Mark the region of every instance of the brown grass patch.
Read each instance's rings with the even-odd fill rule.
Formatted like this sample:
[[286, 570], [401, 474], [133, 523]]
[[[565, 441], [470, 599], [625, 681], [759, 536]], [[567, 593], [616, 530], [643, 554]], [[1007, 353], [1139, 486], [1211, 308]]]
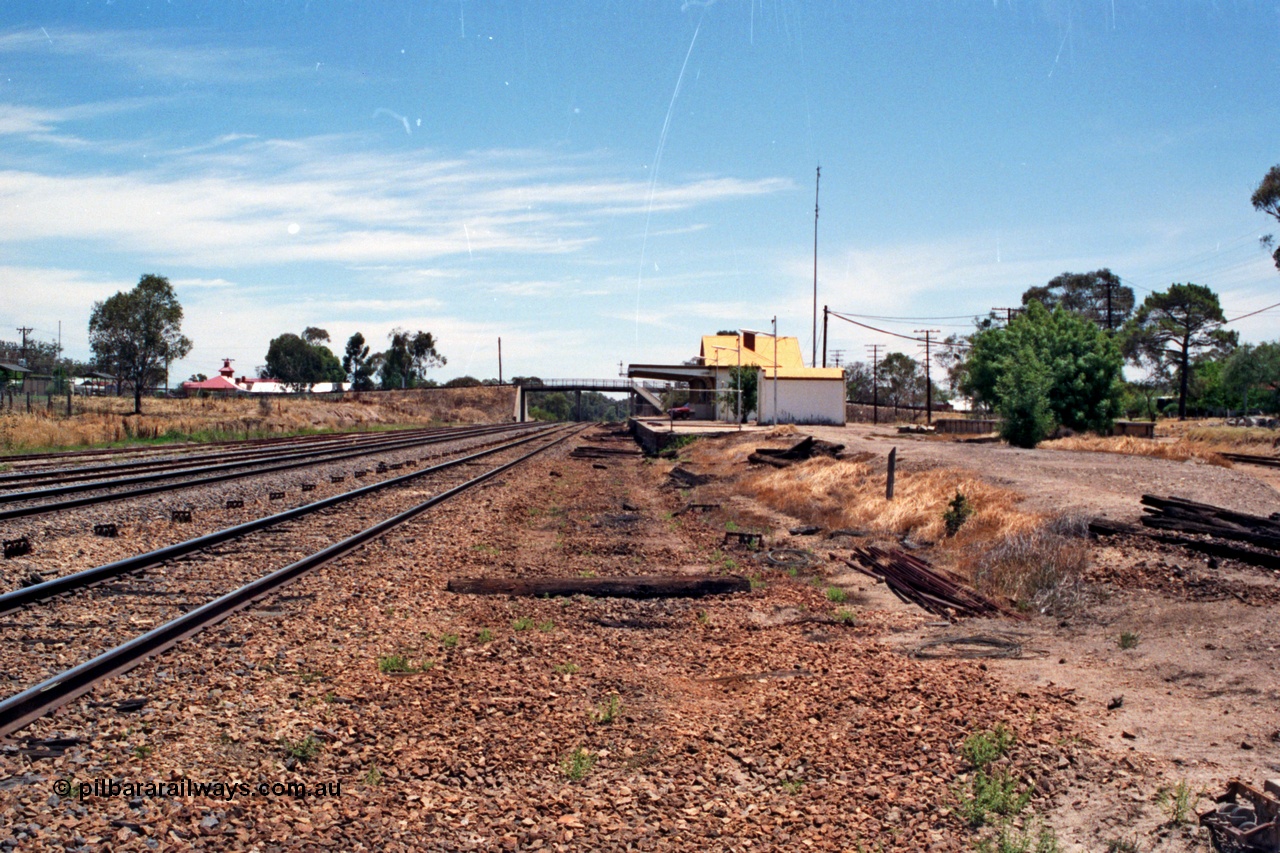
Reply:
[[[785, 469], [747, 468], [746, 456], [761, 442], [757, 436], [725, 442], [700, 442], [690, 448], [690, 459], [699, 472], [712, 473], [727, 487], [785, 515], [832, 529], [855, 529], [886, 538], [910, 537], [935, 546], [929, 558], [969, 579], [984, 593], [1038, 609], [1057, 612], [1079, 602], [1089, 550], [1084, 537], [1088, 525], [1082, 519], [1049, 517], [1019, 508], [1021, 495], [988, 483], [968, 471], [952, 468], [897, 471], [894, 501], [886, 501], [884, 460], [836, 460], [816, 458]], [[946, 537], [943, 514], [958, 491], [975, 510], [954, 537]]]
[[1156, 440], [1125, 436], [1100, 437], [1087, 435], [1070, 437], [1044, 442], [1039, 446], [1046, 449], [1098, 452], [1145, 456], [1178, 461], [1197, 459], [1205, 463], [1227, 468], [1233, 467], [1232, 463], [1219, 455], [1221, 448], [1215, 448], [1200, 442], [1179, 438], [1171, 440]]
[[9, 453], [163, 440], [203, 440], [236, 439], [298, 433], [380, 429], [414, 425], [509, 422], [514, 409], [514, 391], [510, 388], [479, 387], [372, 393], [350, 393], [338, 398], [253, 397], [173, 399], [144, 399], [142, 416], [132, 416], [132, 398], [80, 398], [73, 400], [73, 416], [65, 417], [65, 398], [51, 410], [38, 406], [30, 415], [23, 411], [0, 413], [0, 451]]
[[[687, 450], [698, 471], [736, 482], [736, 490], [777, 511], [830, 529], [855, 528], [894, 537], [910, 534], [917, 539], [945, 544], [948, 549], [963, 548], [967, 543], [997, 538], [1036, 527], [1043, 517], [1018, 509], [1019, 495], [986, 482], [969, 472], [957, 469], [897, 470], [894, 501], [885, 500], [885, 474], [882, 459], [875, 462], [815, 458], [785, 469], [747, 469], [747, 456], [762, 443], [759, 436], [749, 436], [727, 442], [697, 442]], [[944, 513], [957, 492], [963, 493], [975, 511], [953, 539], [945, 537]], [[787, 441], [776, 441], [775, 446], [787, 446]]]

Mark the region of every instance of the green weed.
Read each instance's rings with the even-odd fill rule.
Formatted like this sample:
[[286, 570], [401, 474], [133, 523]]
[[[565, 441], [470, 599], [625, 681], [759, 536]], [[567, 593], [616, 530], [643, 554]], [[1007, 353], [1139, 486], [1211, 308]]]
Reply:
[[836, 619], [846, 626], [852, 627], [856, 627], [856, 614], [850, 610], [844, 608], [836, 610], [835, 615]]
[[843, 603], [848, 599], [847, 593], [844, 589], [837, 587], [827, 587], [825, 593], [827, 599], [834, 603]]
[[555, 626], [553, 620], [548, 619], [537, 623], [537, 628], [540, 632], [549, 633], [555, 630]]
[[487, 628], [483, 628], [477, 635], [477, 643], [486, 644], [494, 640], [494, 634]]
[[1136, 632], [1126, 631], [1120, 635], [1118, 643], [1121, 650], [1129, 650], [1134, 648], [1138, 645], [1140, 637]]
[[579, 672], [580, 668], [578, 665], [571, 662], [565, 662], [567, 663], [558, 664], [553, 667], [554, 671], [559, 674], [573, 674]]
[[372, 767], [365, 775], [363, 780], [366, 785], [375, 787], [381, 784], [383, 776], [379, 769], [376, 767]]
[[1177, 826], [1181, 826], [1187, 824], [1192, 816], [1196, 805], [1202, 795], [1196, 793], [1184, 778], [1171, 788], [1163, 788], [1158, 792], [1157, 803], [1169, 818], [1170, 823]]
[[384, 673], [405, 673], [414, 671], [413, 670], [406, 655], [394, 654], [379, 657], [377, 661], [379, 672]]
[[962, 755], [972, 766], [979, 769], [1004, 756], [1014, 743], [1014, 734], [1002, 723], [998, 723], [989, 731], [972, 733], [961, 746]]
[[512, 626], [513, 630], [518, 632], [527, 630], [534, 627], [534, 620], [529, 617], [522, 617], [512, 622]]
[[1003, 770], [989, 774], [984, 768], [975, 772], [967, 787], [957, 790], [958, 813], [972, 826], [977, 827], [989, 823], [992, 814], [1011, 818], [1021, 813], [1029, 802], [1032, 794], [1031, 789], [1024, 789], [1019, 778]]
[[599, 724], [606, 725], [613, 723], [617, 718], [621, 712], [622, 704], [618, 693], [611, 693], [606, 701], [597, 706], [592, 716], [595, 722]]
[[577, 747], [562, 760], [561, 769], [565, 776], [574, 781], [579, 781], [587, 775], [597, 761], [597, 755], [581, 747]]
[[304, 739], [297, 741], [292, 741], [286, 738], [281, 738], [280, 743], [287, 755], [301, 762], [306, 762], [315, 758], [321, 750], [321, 744], [311, 735], [307, 735]]
[[459, 635], [452, 633], [446, 633], [441, 635], [440, 642], [443, 647], [447, 649], [456, 647], [459, 642]]

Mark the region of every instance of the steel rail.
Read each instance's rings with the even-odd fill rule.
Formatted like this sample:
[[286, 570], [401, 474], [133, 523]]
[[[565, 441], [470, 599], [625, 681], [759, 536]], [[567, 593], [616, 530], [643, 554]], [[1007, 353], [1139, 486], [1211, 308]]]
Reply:
[[[406, 438], [385, 438], [363, 443], [357, 448], [337, 448], [307, 449], [270, 455], [265, 458], [239, 459], [211, 465], [198, 465], [147, 474], [137, 474], [118, 478], [96, 480], [92, 482], [42, 488], [27, 491], [0, 493], [0, 503], [13, 503], [82, 492], [157, 481], [199, 473], [234, 470], [258, 465], [264, 461], [272, 462], [302, 459], [320, 459], [354, 453], [359, 450], [361, 454], [396, 448], [421, 443], [422, 435], [416, 435]], [[456, 435], [482, 434], [503, 428], [507, 425], [467, 428], [463, 431], [449, 434]]]
[[126, 671], [212, 625], [318, 567], [336, 560], [431, 508], [471, 488], [564, 441], [585, 427], [565, 431], [564, 435], [509, 462], [503, 464], [307, 557], [281, 568], [70, 669], [37, 684], [0, 702], [0, 736], [7, 736], [54, 709], [87, 692], [101, 680]]
[[[110, 455], [138, 455], [196, 448], [266, 445], [290, 442], [300, 436], [282, 435], [268, 437], [207, 442], [187, 441], [149, 445], [131, 445], [120, 447], [102, 447], [86, 449], [0, 455], [0, 463], [44, 462], [49, 460]], [[313, 438], [340, 437], [365, 434], [369, 431], [358, 430], [347, 432], [315, 433], [308, 436]]]
[[396, 487], [421, 477], [486, 457], [540, 438], [545, 434], [545, 427], [529, 436], [426, 468], [368, 485], [297, 507], [144, 553], [0, 594], [0, 615], [112, 578], [145, 570], [205, 548], [317, 512], [386, 488]]
[[[14, 508], [0, 511], [0, 521], [60, 511], [100, 503], [106, 503], [168, 491], [173, 491], [253, 476], [261, 475], [391, 451], [427, 444], [434, 444], [461, 438], [475, 437], [508, 430], [529, 429], [529, 423], [462, 431], [442, 436], [436, 436], [329, 455], [315, 454], [299, 461], [268, 465], [259, 462], [250, 470], [234, 470], [209, 476], [131, 489], [127, 491], [87, 496], [49, 503]], [[122, 481], [105, 481], [95, 484], [84, 484], [73, 488], [77, 491], [91, 491], [110, 487]], [[162, 475], [144, 475], [152, 482], [186, 475], [169, 473]], [[201, 470], [209, 471], [218, 470], [220, 466], [211, 466]], [[39, 492], [26, 492], [27, 500]], [[1, 502], [10, 496], [0, 496]]]
[[[280, 459], [281, 447], [255, 447], [189, 455], [158, 457], [112, 464], [103, 464], [79, 467], [47, 468], [0, 474], [0, 488], [20, 487], [33, 481], [48, 481], [56, 483], [67, 483], [98, 478], [103, 476], [150, 470], [175, 469], [186, 467], [198, 468], [200, 463], [214, 460], [237, 461], [275, 457]], [[409, 437], [443, 433], [455, 428], [435, 427], [399, 431], [392, 433], [365, 433], [336, 440], [313, 441], [300, 439], [285, 446], [286, 452], [321, 452], [342, 447], [355, 447], [378, 441], [403, 440]]]

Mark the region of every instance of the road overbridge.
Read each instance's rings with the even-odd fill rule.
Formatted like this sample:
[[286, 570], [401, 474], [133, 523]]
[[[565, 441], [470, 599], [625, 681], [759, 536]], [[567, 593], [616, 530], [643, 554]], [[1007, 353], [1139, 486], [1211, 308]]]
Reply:
[[583, 391], [593, 391], [603, 393], [628, 393], [631, 406], [631, 414], [636, 414], [646, 406], [652, 408], [655, 414], [664, 413], [664, 404], [660, 395], [674, 387], [669, 383], [643, 382], [626, 378], [595, 379], [572, 378], [568, 379], [545, 379], [536, 384], [518, 384], [515, 406], [515, 419], [521, 422], [528, 420], [528, 400], [530, 395], [541, 393], [574, 393], [574, 420], [581, 420], [581, 396]]

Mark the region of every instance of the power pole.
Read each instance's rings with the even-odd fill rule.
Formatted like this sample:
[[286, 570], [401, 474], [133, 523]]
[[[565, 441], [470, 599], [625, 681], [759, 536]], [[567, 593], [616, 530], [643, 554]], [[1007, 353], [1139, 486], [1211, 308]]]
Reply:
[[815, 213], [814, 246], [813, 295], [813, 317], [812, 340], [811, 367], [816, 365], [816, 349], [817, 297], [818, 265], [817, 257], [818, 243], [818, 229], [819, 207], [818, 203], [820, 183], [820, 165], [816, 169], [815, 192]]
[[1112, 282], [1108, 280], [1106, 284], [1107, 316], [1107, 327], [1109, 332], [1114, 331], [1113, 322], [1112, 299], [1112, 290], [1113, 286]]
[[499, 385], [503, 385], [502, 347], [500, 335], [497, 340], [498, 353]]
[[873, 359], [873, 424], [878, 424], [878, 355], [880, 348], [884, 345], [878, 344], [864, 345], [871, 350]]
[[22, 337], [21, 352], [21, 359], [25, 362], [27, 355], [27, 337], [29, 333], [33, 331], [33, 328], [27, 327], [19, 327], [15, 330], [19, 331]]
[[827, 344], [829, 317], [829, 307], [824, 305], [823, 310], [823, 354], [822, 367], [827, 368]]
[[1012, 323], [1013, 318], [1024, 311], [1024, 308], [1004, 307], [994, 307], [990, 310], [994, 313], [1004, 312], [1006, 315], [1006, 326]]
[[931, 425], [932, 388], [930, 366], [930, 348], [931, 340], [930, 335], [934, 333], [940, 334], [940, 330], [924, 329], [926, 330], [913, 330], [917, 333], [923, 333], [925, 336], [925, 361], [926, 383], [926, 423]]

